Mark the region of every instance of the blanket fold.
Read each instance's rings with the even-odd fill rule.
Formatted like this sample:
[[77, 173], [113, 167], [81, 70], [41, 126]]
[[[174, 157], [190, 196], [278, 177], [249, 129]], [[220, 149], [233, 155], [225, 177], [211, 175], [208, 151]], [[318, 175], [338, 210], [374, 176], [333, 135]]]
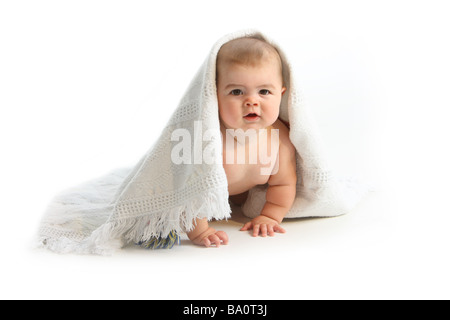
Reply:
[[[222, 163], [222, 147], [215, 79], [217, 54], [222, 45], [231, 40], [242, 37], [256, 37], [272, 44], [279, 52], [282, 60], [285, 86], [289, 89], [282, 99], [279, 118], [290, 126], [290, 138], [297, 151], [297, 196], [293, 206], [286, 217], [297, 217], [334, 216], [346, 213], [355, 205], [359, 198], [358, 190], [339, 183], [332, 173], [324, 158], [318, 133], [303, 101], [291, 67], [283, 51], [272, 41], [258, 31], [244, 30], [224, 36], [213, 46], [206, 60], [193, 79], [165, 128], [153, 146], [134, 167], [118, 170], [63, 193], [53, 200], [43, 218], [38, 235], [39, 245], [60, 253], [67, 252], [108, 254], [130, 242], [150, 244], [156, 238], [170, 238], [170, 244], [178, 242], [175, 235], [193, 229], [195, 218], [224, 219], [230, 217], [231, 211], [228, 200], [227, 180]], [[250, 217], [257, 216], [264, 205], [267, 186], [261, 185], [250, 190], [248, 199], [242, 208], [244, 213]], [[173, 155], [183, 133], [191, 137], [191, 161], [173, 162]]]

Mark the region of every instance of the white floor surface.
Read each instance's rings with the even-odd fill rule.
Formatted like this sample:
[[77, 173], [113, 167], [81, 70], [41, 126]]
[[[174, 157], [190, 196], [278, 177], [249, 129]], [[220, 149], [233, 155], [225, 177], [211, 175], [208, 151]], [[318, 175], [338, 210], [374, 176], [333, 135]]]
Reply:
[[[29, 248], [31, 237], [18, 237], [3, 251], [1, 299], [20, 299], [435, 299], [449, 298], [450, 279], [448, 272], [450, 265], [448, 254], [449, 237], [445, 228], [437, 226], [433, 221], [402, 221], [398, 214], [394, 214], [396, 207], [386, 194], [375, 192], [369, 195], [351, 214], [332, 218], [302, 219], [287, 220], [283, 224], [287, 232], [274, 237], [254, 238], [239, 229], [247, 219], [235, 208], [232, 220], [211, 222], [213, 226], [227, 232], [230, 238], [229, 244], [218, 248], [206, 248], [194, 246], [184, 236], [181, 245], [169, 250], [145, 250], [132, 245], [109, 257], [93, 256], [61, 255]], [[426, 228], [433, 228], [436, 233], [430, 233]]]

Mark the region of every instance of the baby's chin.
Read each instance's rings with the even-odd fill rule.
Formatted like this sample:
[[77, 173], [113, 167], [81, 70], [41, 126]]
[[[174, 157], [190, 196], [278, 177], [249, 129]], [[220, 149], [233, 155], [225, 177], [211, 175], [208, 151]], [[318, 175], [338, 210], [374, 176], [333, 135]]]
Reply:
[[221, 121], [225, 129], [233, 130], [237, 130], [240, 129], [245, 131], [249, 129], [258, 130], [267, 128], [271, 126], [275, 123], [276, 119], [273, 121], [267, 121], [267, 119], [259, 118], [257, 119], [249, 119], [251, 120], [242, 119], [242, 121], [237, 121], [234, 123], [226, 123], [223, 121]]
[[273, 121], [269, 121], [261, 119], [257, 120], [259, 121], [244, 121], [244, 123], [242, 125], [242, 129], [246, 128], [257, 129], [263, 129], [267, 128], [271, 126], [275, 123], [276, 119]]

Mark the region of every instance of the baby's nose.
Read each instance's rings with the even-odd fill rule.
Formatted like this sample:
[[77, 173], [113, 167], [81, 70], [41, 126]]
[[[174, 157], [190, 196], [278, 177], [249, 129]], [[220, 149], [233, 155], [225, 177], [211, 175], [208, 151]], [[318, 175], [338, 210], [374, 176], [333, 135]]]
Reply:
[[245, 104], [246, 107], [250, 107], [259, 106], [259, 102], [256, 98], [252, 97], [250, 97], [246, 99]]

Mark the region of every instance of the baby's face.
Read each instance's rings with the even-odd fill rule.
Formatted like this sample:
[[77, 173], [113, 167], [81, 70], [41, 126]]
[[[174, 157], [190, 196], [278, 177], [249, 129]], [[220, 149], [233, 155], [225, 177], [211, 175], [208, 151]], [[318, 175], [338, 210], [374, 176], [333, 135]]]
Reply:
[[226, 129], [259, 129], [266, 128], [273, 124], [278, 118], [281, 99], [286, 89], [282, 85], [282, 79], [279, 65], [275, 62], [271, 63], [270, 62], [256, 66], [233, 64], [226, 66], [221, 66], [217, 82], [217, 90], [220, 118]]

